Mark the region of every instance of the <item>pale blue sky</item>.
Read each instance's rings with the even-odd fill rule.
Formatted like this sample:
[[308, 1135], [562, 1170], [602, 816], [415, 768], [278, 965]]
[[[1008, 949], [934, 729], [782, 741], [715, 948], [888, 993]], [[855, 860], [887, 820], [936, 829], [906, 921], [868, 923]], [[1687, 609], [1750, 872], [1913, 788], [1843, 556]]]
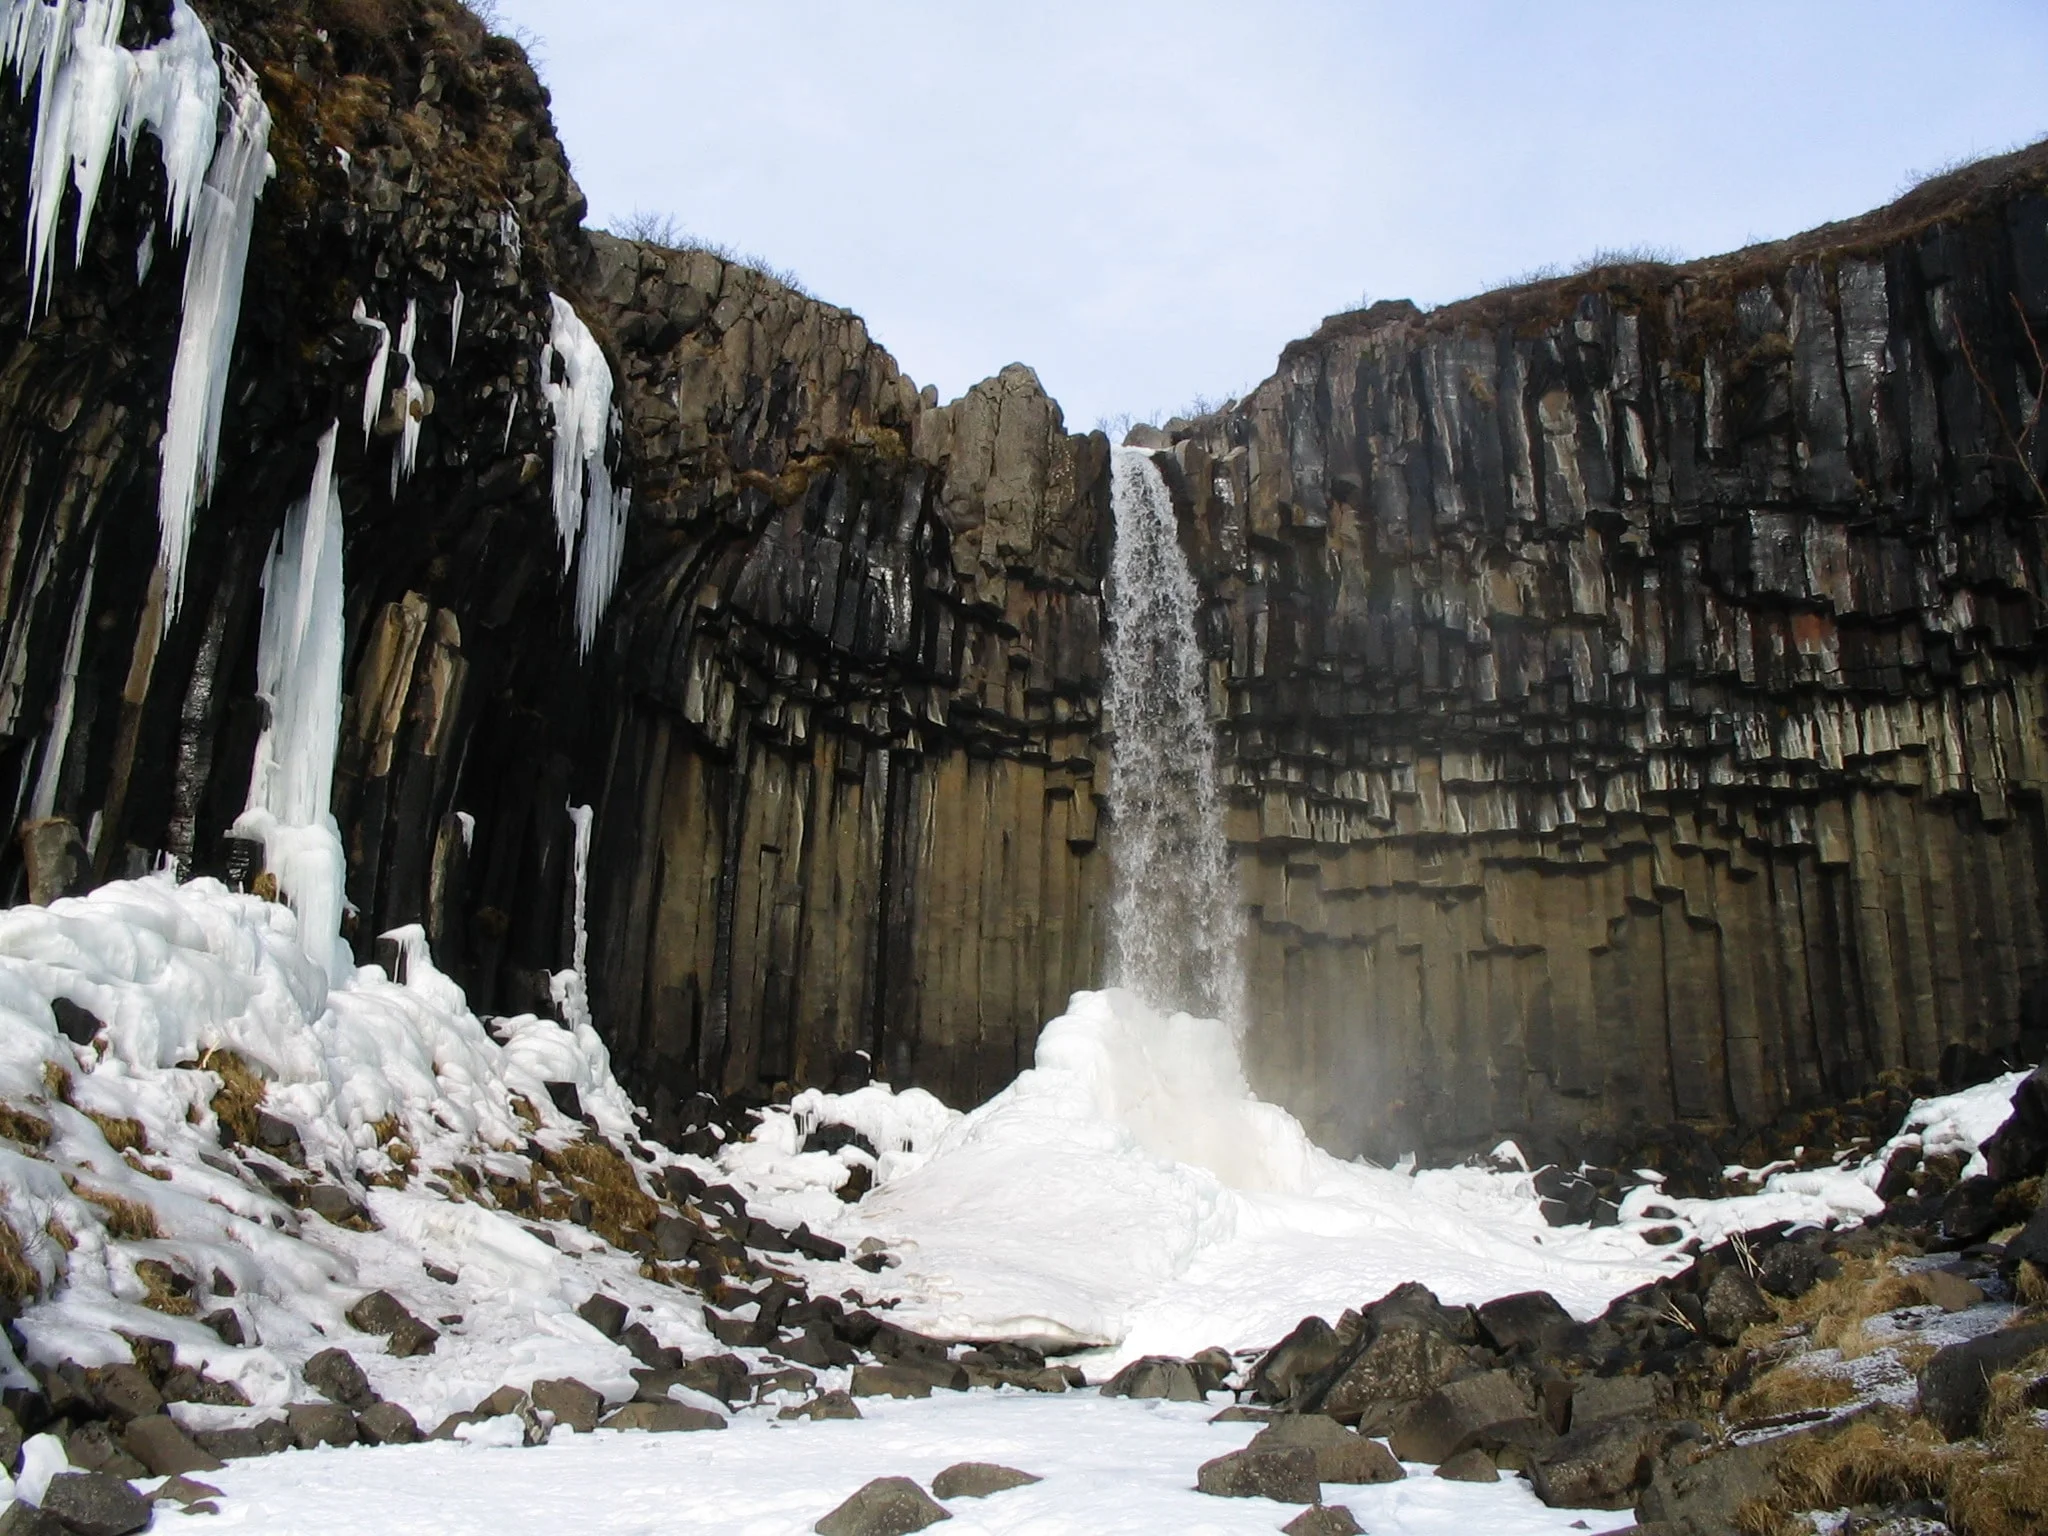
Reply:
[[595, 225], [642, 208], [795, 272], [817, 296], [859, 312], [912, 376], [949, 398], [1014, 359], [1033, 364], [1076, 428], [1117, 413], [1160, 416], [1196, 397], [1230, 395], [1268, 375], [1282, 345], [1366, 294], [1438, 303], [1603, 247], [1653, 245], [1692, 257], [1787, 233], [1887, 202], [1915, 172], [2048, 134], [2048, 4], [2041, 0], [1722, 0], [1695, 4], [1574, 0], [1214, 0], [979, 3], [973, 0], [498, 0], [503, 19], [540, 39], [539, 62]]

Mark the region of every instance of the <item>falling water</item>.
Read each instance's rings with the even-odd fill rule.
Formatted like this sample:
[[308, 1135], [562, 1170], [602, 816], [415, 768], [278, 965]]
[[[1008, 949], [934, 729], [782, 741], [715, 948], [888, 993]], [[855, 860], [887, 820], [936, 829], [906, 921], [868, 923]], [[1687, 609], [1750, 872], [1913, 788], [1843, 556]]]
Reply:
[[1146, 451], [1118, 448], [1113, 455], [1112, 501], [1115, 538], [1111, 569], [1113, 630], [1109, 647], [1107, 711], [1115, 736], [1109, 788], [1114, 872], [1109, 982], [1136, 991], [1153, 1003], [1236, 1022], [1243, 1016], [1239, 907], [1218, 782], [1216, 740], [1210, 723], [1204, 664], [1195, 635], [1198, 592], [1180, 547], [1170, 496], [1158, 467]]

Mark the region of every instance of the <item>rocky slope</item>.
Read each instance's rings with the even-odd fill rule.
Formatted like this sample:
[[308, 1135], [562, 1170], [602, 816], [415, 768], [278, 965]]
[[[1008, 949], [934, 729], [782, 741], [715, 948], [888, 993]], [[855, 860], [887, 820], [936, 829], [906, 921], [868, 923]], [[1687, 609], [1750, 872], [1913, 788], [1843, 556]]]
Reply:
[[[1069, 432], [1027, 368], [1012, 367], [946, 406], [913, 386], [853, 316], [721, 259], [593, 236], [527, 62], [451, 0], [197, 0], [198, 14], [253, 67], [274, 120], [214, 486], [196, 521], [183, 602], [169, 626], [155, 568], [157, 462], [186, 255], [166, 246], [140, 278], [136, 253], [166, 186], [153, 139], [108, 177], [79, 267], [60, 259], [49, 312], [30, 321], [27, 276], [3, 277], [0, 749], [23, 823], [0, 863], [9, 898], [42, 898], [172, 857], [188, 870], [252, 878], [233, 839], [263, 714], [254, 668], [264, 554], [338, 420], [349, 679], [335, 791], [358, 959], [415, 920], [480, 1012], [544, 1011], [573, 943], [573, 804], [596, 810], [588, 889], [590, 995], [624, 1081], [674, 1135], [714, 1097], [746, 1099], [875, 1067], [969, 1104], [1025, 1065], [1039, 1025], [1098, 973], [1104, 889], [1100, 686], [1108, 443]], [[1576, 1142], [1679, 1124], [1730, 1142], [1796, 1108], [1870, 1092], [1887, 1071], [1932, 1072], [1949, 1046], [2010, 1053], [2036, 1027], [2045, 938], [2039, 872], [2040, 678], [2034, 645], [2044, 447], [2030, 425], [2048, 290], [2039, 151], [1953, 177], [1868, 220], [1689, 268], [1605, 270], [1422, 314], [1397, 305], [1333, 320], [1230, 412], [1159, 434], [1203, 581], [1253, 938], [1253, 1073], [1339, 1150], [1464, 1152], [1501, 1130]], [[617, 591], [586, 659], [551, 502], [550, 294], [565, 295], [602, 344], [619, 386], [611, 470], [634, 494]], [[0, 221], [22, 225], [32, 113], [0, 114]], [[357, 432], [379, 339], [355, 308], [396, 334], [414, 309], [413, 396], [391, 376]], [[170, 7], [131, 6], [124, 42], [160, 39]]]

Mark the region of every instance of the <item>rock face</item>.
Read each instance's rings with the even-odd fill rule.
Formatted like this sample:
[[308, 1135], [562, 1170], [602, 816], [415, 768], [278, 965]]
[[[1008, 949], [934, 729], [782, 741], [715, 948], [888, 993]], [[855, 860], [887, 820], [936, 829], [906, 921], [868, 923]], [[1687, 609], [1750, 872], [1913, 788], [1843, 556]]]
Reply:
[[1173, 479], [1208, 606], [1212, 686], [1230, 761], [1236, 845], [1252, 914], [1253, 1075], [1335, 1148], [1467, 1148], [1502, 1126], [1571, 1137], [1640, 1123], [1763, 1124], [1785, 1108], [1858, 1092], [1887, 1067], [1932, 1073], [1955, 1041], [2003, 1054], [2041, 1039], [2048, 926], [2042, 891], [2043, 659], [2038, 638], [2048, 437], [2029, 428], [2048, 323], [2048, 155], [2039, 146], [1926, 186], [1882, 214], [1693, 266], [1608, 268], [1423, 313], [1399, 303], [1337, 317], [1286, 351], [1277, 374], [1223, 415], [1169, 425]]
[[[60, 264], [50, 311], [29, 324], [26, 275], [0, 263], [0, 761], [23, 815], [0, 860], [0, 898], [44, 900], [157, 862], [265, 890], [259, 850], [230, 837], [264, 715], [253, 673], [263, 560], [332, 422], [345, 527], [346, 699], [335, 790], [357, 958], [396, 963], [377, 936], [416, 921], [479, 1011], [553, 1010], [547, 978], [573, 960], [573, 804], [596, 812], [587, 876], [588, 990], [623, 1077], [670, 1135], [718, 1099], [825, 1081], [858, 1050], [880, 1076], [969, 1104], [1008, 1082], [1070, 990], [1100, 979], [1106, 753], [1100, 706], [1109, 444], [1069, 432], [1028, 369], [1014, 365], [946, 406], [913, 386], [854, 316], [717, 257], [594, 236], [527, 61], [452, 0], [193, 0], [212, 32], [254, 68], [274, 122], [212, 496], [199, 512], [175, 621], [155, 572], [157, 463], [185, 252], [134, 257], [164, 190], [152, 141], [107, 181], [80, 264]], [[1678, 1121], [1716, 1131], [1856, 1094], [1889, 1068], [1932, 1069], [1946, 1045], [2006, 1053], [2043, 1020], [2042, 673], [2035, 639], [2048, 435], [2028, 428], [2048, 307], [2047, 153], [2031, 151], [1948, 177], [1871, 219], [1687, 268], [1614, 268], [1424, 313], [1397, 304], [1334, 319], [1228, 412], [1153, 433], [1199, 577], [1251, 939], [1253, 1075], [1338, 1151], [1464, 1151], [1499, 1130], [1560, 1139]], [[616, 595], [586, 658], [550, 502], [549, 295], [569, 300], [603, 345], [619, 386], [614, 476], [634, 493]], [[393, 330], [415, 308], [417, 402], [363, 397], [377, 342], [356, 304]], [[22, 227], [31, 105], [0, 107], [0, 227]], [[124, 41], [150, 42], [162, 8], [131, 8]], [[419, 425], [414, 474], [391, 473], [409, 418]]]

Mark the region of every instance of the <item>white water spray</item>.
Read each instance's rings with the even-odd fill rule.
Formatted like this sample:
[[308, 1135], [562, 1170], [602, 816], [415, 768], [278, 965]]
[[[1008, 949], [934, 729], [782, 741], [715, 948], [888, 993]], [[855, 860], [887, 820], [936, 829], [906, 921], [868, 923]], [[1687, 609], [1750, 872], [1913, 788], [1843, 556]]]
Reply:
[[1113, 455], [1112, 506], [1116, 533], [1111, 566], [1113, 628], [1107, 659], [1107, 713], [1115, 735], [1109, 786], [1114, 874], [1109, 973], [1111, 985], [1130, 988], [1156, 1005], [1238, 1022], [1243, 1018], [1240, 903], [1225, 828], [1203, 661], [1195, 638], [1199, 591], [1180, 548], [1170, 494], [1149, 452], [1118, 448]]

